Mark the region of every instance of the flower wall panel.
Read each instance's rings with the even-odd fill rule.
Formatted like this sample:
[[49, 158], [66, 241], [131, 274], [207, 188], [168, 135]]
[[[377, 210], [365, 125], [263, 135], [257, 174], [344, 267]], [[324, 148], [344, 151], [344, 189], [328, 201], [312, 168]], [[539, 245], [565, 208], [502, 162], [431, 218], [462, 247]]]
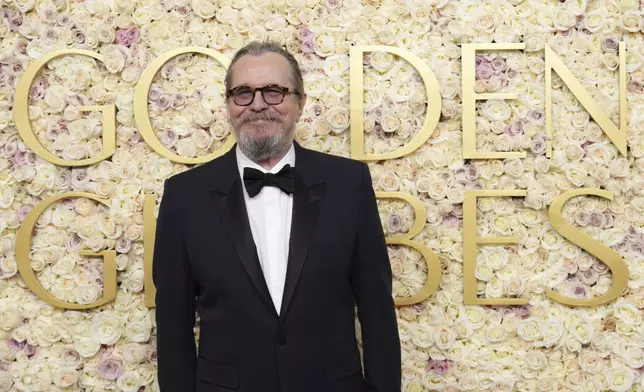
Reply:
[[[216, 0], [106, 1], [18, 0], [3, 3], [0, 31], [0, 391], [87, 390], [157, 391], [154, 308], [146, 305], [144, 228], [152, 223], [143, 218], [145, 196], [161, 199], [164, 178], [193, 167], [170, 156], [200, 159], [230, 146], [222, 80], [226, 66], [208, 54], [187, 52], [167, 60], [153, 77], [145, 105], [157, 147], [152, 146], [141, 127], [135, 92], [152, 61], [170, 51], [188, 47], [208, 48], [230, 58], [239, 47], [254, 39], [280, 40], [300, 61], [309, 98], [295, 138], [307, 148], [351, 157], [351, 74], [350, 49], [379, 44], [381, 49], [365, 53], [362, 61], [364, 152], [370, 154], [394, 153], [417, 137], [428, 115], [441, 104], [438, 122], [423, 145], [403, 157], [370, 161], [374, 190], [412, 195], [426, 208], [426, 220], [414, 239], [436, 255], [442, 270], [429, 270], [419, 248], [389, 244], [395, 298], [404, 299], [418, 293], [430, 275], [441, 274], [439, 288], [421, 302], [397, 307], [403, 352], [403, 391], [447, 390], [451, 391], [516, 390], [641, 391], [644, 367], [644, 263], [644, 26], [640, 1], [592, 0], [383, 1], [325, 0], [220, 1]], [[577, 300], [600, 297], [617, 281], [606, 262], [556, 232], [548, 208], [563, 193], [586, 187], [612, 192], [612, 199], [581, 195], [564, 204], [563, 220], [618, 254], [630, 271], [626, 290], [612, 302], [592, 307], [566, 306], [548, 297], [548, 289]], [[54, 306], [35, 295], [20, 275], [17, 236], [30, 211], [46, 198], [68, 192], [86, 192], [100, 198], [68, 197], [51, 204], [36, 221], [27, 261], [43, 288], [58, 300], [77, 305], [95, 304], [104, 294], [104, 256], [79, 253], [114, 250], [117, 274], [116, 299], [99, 307], [81, 311]], [[102, 138], [108, 127], [100, 110], [88, 111], [82, 107], [115, 105], [115, 149], [111, 156], [88, 165], [56, 165], [36, 154], [20, 134], [15, 120], [17, 85], [33, 63], [49, 53], [72, 49], [88, 50], [96, 55], [68, 54], [49, 61], [34, 78], [28, 93], [28, 118], [32, 133], [46, 152], [67, 162], [100, 157], [106, 148]], [[620, 125], [620, 41], [625, 48], [627, 155], [622, 154], [578, 98], [579, 93], [554, 71], [552, 77], [552, 137], [548, 137], [546, 111], [548, 66], [546, 52], [550, 48], [616, 127]], [[474, 218], [478, 237], [518, 236], [518, 244], [478, 245], [474, 271], [478, 298], [526, 298], [523, 305], [470, 305], [465, 297], [465, 246], [464, 221]], [[405, 200], [379, 199], [381, 219], [388, 239], [410, 232], [417, 216]], [[475, 123], [476, 152], [526, 152], [524, 157], [468, 160], [464, 154], [464, 120]], [[476, 218], [463, 213], [468, 190], [525, 190], [525, 197], [480, 197], [476, 203]], [[463, 47], [470, 43], [523, 43], [524, 49], [477, 51], [473, 63], [463, 64]], [[515, 93], [517, 98], [477, 100], [473, 111], [464, 111], [464, 90], [482, 94]], [[439, 97], [408, 59], [413, 55], [429, 67], [438, 85]], [[400, 48], [407, 57], [383, 50], [383, 46]], [[474, 82], [463, 81], [466, 69], [474, 70]]]

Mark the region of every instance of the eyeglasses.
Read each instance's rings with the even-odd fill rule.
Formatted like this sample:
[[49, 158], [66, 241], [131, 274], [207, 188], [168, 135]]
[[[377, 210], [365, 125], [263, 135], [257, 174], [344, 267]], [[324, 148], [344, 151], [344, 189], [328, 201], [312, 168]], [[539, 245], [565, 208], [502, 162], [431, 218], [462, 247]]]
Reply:
[[299, 91], [277, 85], [268, 85], [263, 87], [253, 88], [246, 86], [240, 86], [227, 90], [227, 97], [232, 97], [235, 104], [239, 106], [249, 106], [254, 100], [257, 91], [261, 92], [263, 100], [270, 105], [277, 105], [283, 102], [283, 100], [286, 94], [291, 94], [300, 95]]

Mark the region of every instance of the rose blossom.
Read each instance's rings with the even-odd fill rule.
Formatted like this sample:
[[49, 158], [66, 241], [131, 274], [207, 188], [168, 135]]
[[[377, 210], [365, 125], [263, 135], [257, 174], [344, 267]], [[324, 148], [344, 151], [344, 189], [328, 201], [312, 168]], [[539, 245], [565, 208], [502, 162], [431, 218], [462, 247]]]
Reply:
[[124, 370], [122, 366], [120, 361], [115, 358], [109, 357], [102, 360], [98, 366], [98, 370], [101, 376], [109, 380], [115, 380], [119, 378], [123, 374]]
[[314, 53], [315, 49], [315, 45], [313, 41], [311, 40], [305, 40], [301, 43], [300, 50], [304, 53]]
[[616, 38], [612, 37], [606, 37], [601, 43], [601, 49], [605, 52], [613, 51], [617, 51], [619, 45], [619, 41]]
[[25, 344], [25, 342], [19, 342], [16, 340], [12, 338], [8, 340], [7, 339], [6, 345], [12, 350], [17, 351], [21, 351], [23, 348]]
[[541, 138], [536, 138], [532, 139], [530, 147], [531, 151], [534, 155], [541, 155], [545, 154], [547, 145], [545, 140]]
[[392, 233], [400, 232], [402, 229], [404, 221], [402, 217], [399, 214], [393, 213], [388, 216], [389, 217], [387, 221], [387, 227], [389, 232]]
[[23, 352], [29, 357], [35, 355], [38, 350], [38, 348], [36, 345], [32, 345], [26, 342], [23, 348]]
[[494, 71], [492, 67], [489, 62], [485, 61], [480, 63], [475, 66], [476, 74], [477, 79], [489, 79], [494, 73]]
[[301, 26], [298, 30], [300, 40], [303, 41], [312, 41], [314, 37], [313, 31], [309, 30], [307, 26]]
[[515, 121], [510, 124], [508, 124], [505, 128], [505, 133], [513, 137], [523, 134], [523, 123], [520, 121]]
[[452, 366], [452, 364], [450, 360], [438, 360], [430, 359], [427, 366], [427, 370], [430, 372], [433, 372], [440, 375], [444, 375], [449, 371]]
[[140, 35], [138, 28], [131, 28], [127, 29], [118, 29], [116, 33], [116, 39], [115, 37], [117, 43], [125, 46], [129, 46], [133, 44], [138, 42]]

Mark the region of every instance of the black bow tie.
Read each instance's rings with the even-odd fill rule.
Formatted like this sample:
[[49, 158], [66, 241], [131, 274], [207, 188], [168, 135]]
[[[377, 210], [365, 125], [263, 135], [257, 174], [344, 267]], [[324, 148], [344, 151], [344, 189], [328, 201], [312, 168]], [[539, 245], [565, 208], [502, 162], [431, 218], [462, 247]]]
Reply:
[[265, 173], [257, 169], [245, 167], [243, 178], [246, 189], [250, 197], [256, 196], [264, 186], [274, 186], [279, 188], [284, 192], [288, 194], [293, 194], [295, 190], [295, 183], [293, 170], [290, 165], [285, 165], [277, 174]]

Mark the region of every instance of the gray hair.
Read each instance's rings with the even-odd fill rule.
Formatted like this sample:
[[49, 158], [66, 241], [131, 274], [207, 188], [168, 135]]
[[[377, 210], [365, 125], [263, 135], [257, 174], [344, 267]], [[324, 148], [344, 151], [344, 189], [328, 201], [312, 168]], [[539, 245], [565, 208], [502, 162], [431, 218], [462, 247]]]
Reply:
[[260, 42], [258, 41], [253, 41], [240, 49], [236, 52], [226, 72], [225, 79], [224, 81], [226, 90], [231, 89], [232, 69], [234, 64], [242, 57], [246, 55], [260, 55], [266, 53], [276, 53], [286, 58], [291, 68], [291, 78], [294, 85], [293, 88], [297, 91], [302, 94], [304, 93], [304, 83], [300, 67], [298, 62], [293, 55], [278, 43], [271, 41]]

